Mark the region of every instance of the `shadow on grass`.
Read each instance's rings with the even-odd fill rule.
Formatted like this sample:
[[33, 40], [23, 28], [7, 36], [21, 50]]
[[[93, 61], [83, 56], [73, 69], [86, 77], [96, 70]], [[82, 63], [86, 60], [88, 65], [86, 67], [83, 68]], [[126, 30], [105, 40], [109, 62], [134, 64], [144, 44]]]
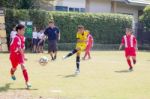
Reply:
[[23, 88], [10, 88], [10, 90], [37, 90], [39, 89], [35, 89], [29, 88], [31, 89]]
[[5, 86], [1, 87], [0, 88], [0, 92], [6, 92], [10, 89], [10, 85], [13, 83], [9, 83], [5, 84]]
[[10, 90], [37, 90], [39, 89], [34, 89], [30, 88], [32, 89], [22, 88], [10, 88], [10, 85], [12, 85], [12, 83], [9, 83], [5, 84], [5, 86], [1, 87], [0, 88], [0, 92], [6, 92]]
[[67, 75], [63, 77], [65, 78], [69, 78], [78, 76], [75, 74], [70, 74], [72, 75]]
[[117, 73], [129, 73], [133, 71], [125, 70], [121, 70], [119, 71], [114, 71]]

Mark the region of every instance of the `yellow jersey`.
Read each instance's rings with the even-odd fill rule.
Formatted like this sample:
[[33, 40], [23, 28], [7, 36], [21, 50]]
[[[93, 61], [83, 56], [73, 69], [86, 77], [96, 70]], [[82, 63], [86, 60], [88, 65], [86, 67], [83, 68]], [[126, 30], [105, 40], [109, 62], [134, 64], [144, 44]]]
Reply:
[[[82, 33], [77, 32], [76, 37], [78, 39], [82, 41], [86, 41], [87, 39], [87, 37], [89, 33], [89, 31], [85, 30], [87, 31], [85, 31]], [[82, 44], [86, 44], [86, 42], [78, 42], [76, 43]]]
[[84, 33], [77, 33], [76, 38], [82, 41], [85, 41], [83, 42], [77, 42], [76, 47], [77, 48], [81, 49], [78, 51], [79, 54], [82, 50], [83, 52], [86, 48], [87, 41], [86, 43], [87, 39], [88, 36], [89, 32], [90, 31], [84, 31]]

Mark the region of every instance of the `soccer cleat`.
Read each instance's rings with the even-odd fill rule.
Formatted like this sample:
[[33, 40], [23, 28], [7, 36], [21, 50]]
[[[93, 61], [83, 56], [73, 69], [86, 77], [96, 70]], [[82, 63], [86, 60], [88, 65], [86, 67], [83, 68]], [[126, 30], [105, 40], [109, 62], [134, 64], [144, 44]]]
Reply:
[[62, 57], [63, 61], [64, 60], [68, 58], [65, 56]]
[[77, 69], [75, 72], [76, 75], [80, 74], [80, 70]]
[[31, 88], [31, 84], [27, 82], [26, 85], [28, 90], [29, 89]]
[[13, 75], [11, 76], [12, 80], [16, 80], [16, 79], [15, 75]]
[[129, 71], [133, 71], [133, 67], [131, 67], [130, 66]]

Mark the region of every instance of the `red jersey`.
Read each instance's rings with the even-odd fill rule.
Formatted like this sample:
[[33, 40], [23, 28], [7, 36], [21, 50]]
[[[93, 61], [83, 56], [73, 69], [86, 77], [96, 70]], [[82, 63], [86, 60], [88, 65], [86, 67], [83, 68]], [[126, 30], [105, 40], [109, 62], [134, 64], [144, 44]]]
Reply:
[[19, 35], [17, 34], [12, 41], [10, 45], [10, 53], [19, 53], [19, 49], [20, 49], [24, 50], [25, 48], [25, 37], [21, 35]]
[[137, 41], [134, 35], [124, 35], [122, 39], [122, 44], [126, 45], [125, 46], [125, 48], [135, 48], [137, 43]]
[[[17, 34], [12, 41], [10, 45], [10, 59], [13, 67], [15, 68], [19, 65], [17, 64], [24, 64], [24, 51], [23, 51], [25, 48], [25, 37], [21, 35], [19, 35]], [[23, 53], [20, 52], [19, 49], [22, 49]]]
[[87, 46], [91, 46], [92, 48], [93, 44], [93, 38], [91, 34], [89, 34], [87, 40]]

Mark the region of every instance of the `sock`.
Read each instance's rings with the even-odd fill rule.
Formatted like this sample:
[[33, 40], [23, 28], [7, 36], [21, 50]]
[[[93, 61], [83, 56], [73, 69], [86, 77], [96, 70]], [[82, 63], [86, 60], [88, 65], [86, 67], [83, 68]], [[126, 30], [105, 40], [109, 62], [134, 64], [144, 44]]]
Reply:
[[76, 53], [78, 51], [75, 49], [65, 57], [69, 57]]
[[80, 68], [80, 57], [78, 55], [76, 58], [76, 65], [78, 71]]
[[127, 62], [130, 68], [132, 68], [132, 65], [130, 59], [127, 59]]
[[13, 73], [17, 70], [12, 68], [11, 67], [10, 74], [13, 75], [15, 74]]
[[136, 64], [136, 59], [133, 59], [133, 63]]
[[23, 75], [26, 82], [28, 82], [28, 74], [26, 69], [23, 70]]

